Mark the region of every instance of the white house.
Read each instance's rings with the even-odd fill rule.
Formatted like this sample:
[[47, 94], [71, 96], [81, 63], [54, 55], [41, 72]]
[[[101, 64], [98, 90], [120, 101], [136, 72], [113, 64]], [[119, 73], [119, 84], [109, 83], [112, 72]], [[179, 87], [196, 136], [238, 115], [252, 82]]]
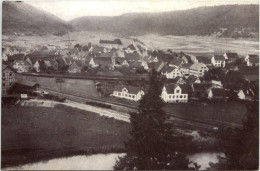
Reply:
[[214, 55], [211, 59], [211, 64], [212, 62], [213, 66], [218, 67], [225, 67], [225, 57], [222, 55]]
[[192, 75], [197, 76], [195, 77], [200, 77], [204, 76], [205, 71], [208, 71], [209, 70], [207, 66], [205, 64], [201, 63], [195, 63], [191, 65], [190, 68], [189, 74]]
[[165, 75], [167, 79], [172, 79], [177, 77], [178, 76], [182, 76], [181, 72], [178, 67], [174, 67], [170, 66], [168, 67], [164, 70], [163, 75]]
[[116, 48], [114, 49], [119, 49], [123, 48], [123, 44], [121, 40], [119, 39], [113, 39], [115, 40], [110, 41], [112, 40], [100, 40], [99, 42], [101, 47], [107, 48], [109, 49]]
[[28, 72], [30, 67], [30, 64], [26, 61], [15, 60], [13, 63], [12, 67], [19, 73]]
[[161, 97], [164, 101], [168, 103], [177, 102], [188, 102], [188, 96], [189, 90], [188, 85], [183, 84], [181, 85], [175, 84], [171, 84], [169, 85], [165, 85], [163, 88], [162, 92]]
[[245, 59], [247, 66], [258, 66], [259, 64], [259, 56], [257, 55], [252, 54], [248, 54], [245, 58]]
[[40, 65], [38, 59], [33, 66], [33, 68], [34, 68], [36, 72], [40, 72]]
[[129, 86], [121, 85], [117, 85], [119, 86], [115, 86], [113, 93], [114, 98], [115, 97], [122, 98], [129, 100], [135, 101], [136, 102], [140, 100], [144, 94], [144, 91], [139, 88], [140, 87]]
[[245, 94], [243, 90], [239, 90], [239, 92], [237, 94], [239, 99], [244, 100], [245, 98]]

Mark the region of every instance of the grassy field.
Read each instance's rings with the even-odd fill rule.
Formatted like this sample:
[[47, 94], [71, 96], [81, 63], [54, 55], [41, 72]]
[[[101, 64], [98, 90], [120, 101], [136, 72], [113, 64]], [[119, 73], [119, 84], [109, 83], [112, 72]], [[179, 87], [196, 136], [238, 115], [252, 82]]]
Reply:
[[201, 120], [207, 121], [211, 122], [209, 121], [215, 120], [213, 121], [227, 122], [241, 125], [242, 124], [242, 120], [247, 118], [246, 117], [247, 112], [246, 105], [242, 102], [238, 102], [232, 101], [224, 102], [220, 102], [199, 103], [189, 103], [169, 104], [165, 106], [165, 110], [171, 112], [175, 114], [183, 117]]
[[53, 158], [61, 157], [79, 154], [86, 154], [116, 152], [122, 152], [124, 145], [124, 141], [128, 139], [130, 127], [129, 123], [122, 122], [111, 118], [104, 117], [88, 112], [64, 106], [57, 106], [53, 108], [35, 107], [30, 107], [12, 106], [8, 105], [6, 106], [2, 106], [2, 167], [13, 166], [33, 162], [47, 160]]

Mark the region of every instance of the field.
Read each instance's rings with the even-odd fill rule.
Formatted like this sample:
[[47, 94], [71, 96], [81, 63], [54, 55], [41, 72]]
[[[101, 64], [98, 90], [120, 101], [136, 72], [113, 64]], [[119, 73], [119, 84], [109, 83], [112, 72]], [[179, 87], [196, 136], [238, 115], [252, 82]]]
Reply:
[[53, 44], [58, 45], [64, 48], [66, 43], [70, 42], [74, 45], [78, 43], [83, 45], [87, 45], [89, 41], [93, 44], [98, 44], [100, 39], [109, 39], [120, 38], [126, 48], [131, 42], [132, 38], [137, 38], [142, 41], [151, 49], [171, 49], [176, 52], [184, 51], [183, 52], [195, 55], [203, 55], [210, 56], [216, 53], [224, 53], [228, 51], [236, 52], [242, 57], [249, 53], [259, 53], [259, 41], [254, 39], [242, 39], [222, 38], [210, 36], [176, 36], [170, 35], [164, 36], [152, 34], [142, 36], [132, 37], [124, 37], [107, 33], [82, 31], [80, 32], [72, 32], [68, 34], [61, 37], [57, 37], [52, 35], [40, 36], [29, 36], [9, 37], [9, 39], [4, 39], [2, 43], [14, 43], [10, 39], [16, 42], [17, 45], [22, 46], [33, 46], [39, 44], [40, 41], [42, 45]]
[[241, 102], [230, 101], [226, 102], [210, 102], [206, 104], [207, 103], [197, 103], [175, 104], [166, 105], [164, 109], [182, 117], [194, 119], [201, 120], [205, 121], [209, 123], [216, 123], [213, 121], [219, 121], [220, 125], [222, 121], [226, 123], [232, 123], [242, 125], [242, 121], [247, 118], [246, 117], [247, 112], [246, 105]]
[[53, 108], [37, 107], [30, 107], [12, 106], [8, 105], [6, 106], [2, 106], [2, 167], [13, 166], [33, 162], [48, 160], [54, 158], [74, 155], [79, 154], [107, 153], [110, 152], [121, 152], [124, 146], [123, 142], [128, 139], [130, 124], [110, 118], [103, 117], [93, 113], [63, 106], [57, 106]]

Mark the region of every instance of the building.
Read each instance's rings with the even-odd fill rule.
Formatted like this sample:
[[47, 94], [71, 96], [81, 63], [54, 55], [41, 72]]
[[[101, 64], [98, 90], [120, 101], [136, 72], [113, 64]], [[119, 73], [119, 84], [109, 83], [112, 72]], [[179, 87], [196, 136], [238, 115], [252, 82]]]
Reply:
[[182, 75], [186, 77], [190, 75], [190, 66], [193, 64], [189, 63], [187, 63], [183, 64], [180, 68], [180, 72], [181, 70]]
[[211, 99], [222, 99], [224, 100], [228, 98], [226, 90], [222, 88], [213, 88], [209, 90], [208, 94], [208, 98]]
[[192, 75], [193, 75], [197, 77], [203, 77], [206, 70], [207, 71], [209, 70], [207, 66], [205, 64], [201, 63], [195, 63], [191, 65], [189, 71], [190, 69], [189, 74]]
[[212, 65], [211, 59], [209, 57], [203, 56], [196, 56], [197, 59], [199, 63], [204, 63], [207, 67], [211, 67]]
[[185, 84], [180, 85], [176, 84], [171, 84], [169, 85], [165, 85], [163, 88], [162, 92], [161, 97], [164, 101], [168, 103], [179, 102], [188, 102], [189, 94], [192, 90], [191, 87]]
[[8, 90], [13, 86], [16, 80], [15, 79], [15, 71], [10, 67], [6, 65], [2, 65], [2, 94], [7, 94]]
[[144, 94], [144, 92], [141, 88], [132, 86], [120, 85], [116, 86], [115, 86], [113, 91], [113, 95], [114, 97], [123, 98], [129, 100], [135, 101], [136, 102], [140, 100]]
[[130, 68], [137, 69], [141, 69], [142, 68], [146, 70], [150, 69], [149, 68], [147, 63], [143, 61], [142, 62], [140, 61], [129, 61], [128, 63]]
[[90, 62], [89, 60], [89, 65], [93, 68], [100, 67], [107, 68], [111, 70], [113, 70], [115, 66], [112, 61], [111, 58], [101, 57], [97, 58], [91, 58]]
[[171, 79], [175, 78], [179, 76], [179, 77], [182, 76], [181, 72], [178, 67], [169, 66], [169, 68], [168, 66], [165, 70], [164, 68], [163, 75], [165, 75], [167, 79]]
[[237, 53], [233, 53], [229, 52], [227, 53], [226, 53], [223, 55], [228, 63], [229, 63], [233, 62], [239, 58]]
[[115, 66], [119, 67], [122, 66], [129, 66], [129, 64], [124, 58], [118, 57], [116, 58], [115, 59]]
[[105, 48], [112, 49], [112, 48], [121, 49], [123, 48], [123, 44], [121, 40], [119, 39], [113, 39], [115, 40], [110, 41], [112, 40], [100, 40], [99, 42], [100, 46]]
[[81, 71], [84, 66], [82, 62], [80, 61], [76, 61], [78, 60], [74, 61], [73, 62], [69, 67], [68, 70], [69, 73], [81, 73]]
[[13, 70], [14, 69], [19, 73], [28, 72], [29, 71], [31, 66], [29, 62], [25, 60], [23, 61], [19, 60], [15, 60], [13, 63], [12, 68], [13, 66]]
[[125, 59], [128, 61], [141, 61], [142, 60], [141, 56], [137, 53], [125, 53]]
[[245, 59], [247, 66], [258, 66], [259, 64], [259, 56], [257, 55], [250, 55], [250, 54], [246, 56]]
[[218, 67], [225, 67], [225, 60], [226, 60], [224, 56], [222, 55], [215, 55], [211, 58], [211, 62], [213, 66]]
[[169, 66], [175, 67], [179, 67], [184, 63], [183, 60], [183, 59], [175, 57], [170, 61]]
[[209, 83], [194, 83], [192, 84], [193, 92], [193, 96], [196, 98], [208, 98], [208, 93], [211, 88], [211, 84]]

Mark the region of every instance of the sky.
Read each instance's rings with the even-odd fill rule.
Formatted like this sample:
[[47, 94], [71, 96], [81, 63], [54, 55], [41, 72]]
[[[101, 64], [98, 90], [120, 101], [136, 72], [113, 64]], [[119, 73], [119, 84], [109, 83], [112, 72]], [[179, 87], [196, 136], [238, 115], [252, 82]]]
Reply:
[[168, 0], [87, 0], [75, 1], [71, 0], [55, 1], [44, 1], [24, 1], [27, 3], [35, 7], [49, 12], [57, 16], [66, 21], [79, 17], [84, 16], [115, 16], [120, 15], [125, 13], [140, 12], [160, 12], [180, 10], [188, 9], [203, 6], [211, 6], [233, 4], [259, 4], [259, 0], [228, 0], [230, 1], [224, 0], [213, 1], [205, 0]]

